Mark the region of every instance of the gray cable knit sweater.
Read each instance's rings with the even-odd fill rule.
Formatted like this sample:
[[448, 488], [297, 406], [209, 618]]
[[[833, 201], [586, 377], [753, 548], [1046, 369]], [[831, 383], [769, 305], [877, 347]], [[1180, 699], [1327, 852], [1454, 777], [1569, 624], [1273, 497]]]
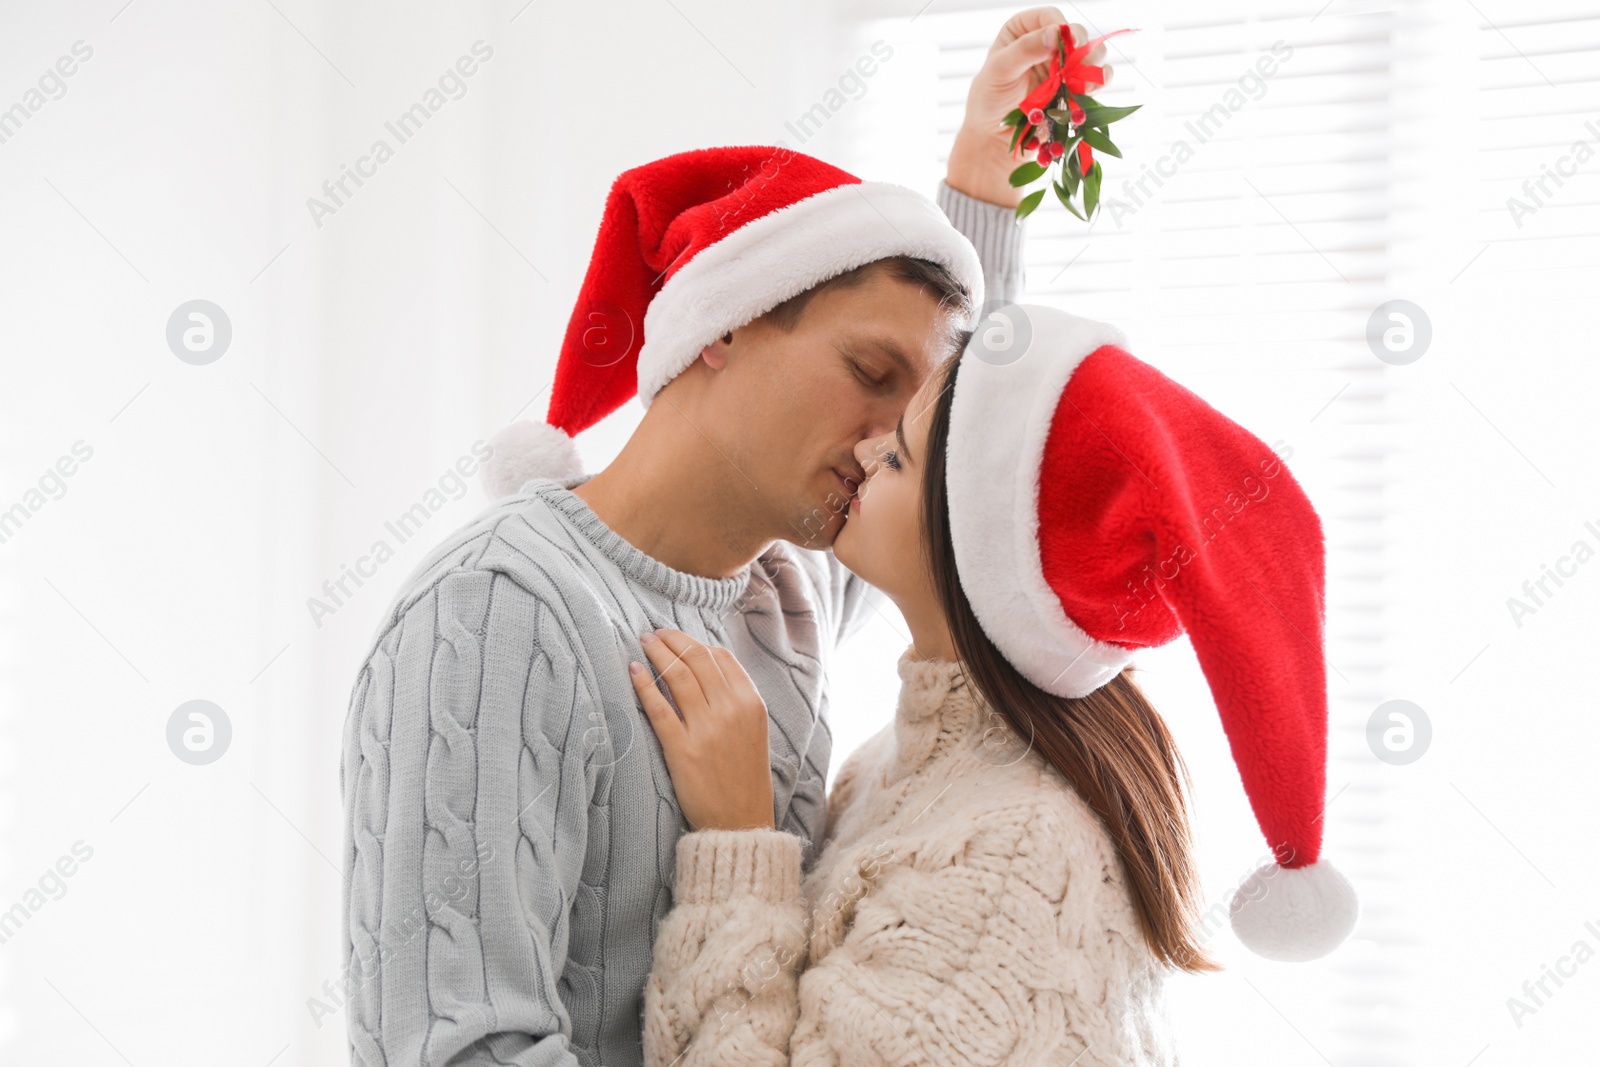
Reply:
[[[675, 571], [620, 539], [570, 490], [580, 479], [533, 481], [447, 538], [409, 577], [381, 624], [353, 688], [345, 724], [340, 781], [345, 810], [343, 938], [347, 1027], [353, 1065], [396, 1067], [489, 1064], [632, 1067], [642, 1063], [641, 1015], [655, 932], [670, 908], [677, 840], [687, 831], [658, 743], [633, 694], [625, 664], [645, 658], [636, 635], [666, 625], [733, 650], [769, 704], [776, 825], [803, 840], [802, 863], [809, 871], [825, 817], [825, 780], [831, 748], [825, 676], [832, 647], [862, 621], [865, 587], [829, 554], [777, 542], [741, 575], [712, 580]], [[981, 254], [988, 295], [1011, 298], [1020, 290], [1021, 234], [1010, 213], [940, 186], [938, 203]]]

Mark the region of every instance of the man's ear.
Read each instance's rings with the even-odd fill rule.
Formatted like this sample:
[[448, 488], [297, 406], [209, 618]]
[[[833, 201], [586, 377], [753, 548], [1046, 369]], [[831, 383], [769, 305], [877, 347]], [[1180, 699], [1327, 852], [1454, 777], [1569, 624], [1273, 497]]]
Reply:
[[727, 364], [728, 349], [732, 345], [733, 335], [731, 331], [723, 335], [720, 340], [703, 348], [700, 354], [707, 366], [714, 370], [722, 370]]

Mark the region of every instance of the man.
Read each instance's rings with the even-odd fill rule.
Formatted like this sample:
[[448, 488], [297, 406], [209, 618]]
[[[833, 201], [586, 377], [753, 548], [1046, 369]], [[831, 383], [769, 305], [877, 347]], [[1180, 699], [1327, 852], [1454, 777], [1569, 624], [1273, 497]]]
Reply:
[[[796, 152], [723, 148], [671, 157], [625, 173], [616, 183], [558, 365], [549, 423], [499, 437], [491, 480], [510, 497], [449, 537], [412, 575], [384, 620], [353, 689], [344, 738], [346, 1014], [354, 1064], [640, 1064], [640, 1011], [656, 925], [669, 908], [676, 841], [686, 830], [657, 741], [634, 700], [626, 663], [644, 659], [637, 635], [667, 625], [733, 650], [769, 704], [776, 825], [815, 843], [823, 829], [830, 743], [824, 671], [833, 645], [861, 620], [865, 590], [827, 551], [861, 475], [853, 446], [892, 427], [922, 380], [954, 347], [981, 291], [1007, 299], [1020, 288], [1020, 243], [1002, 115], [1026, 94], [1055, 45], [1056, 9], [1019, 14], [1001, 31], [971, 92], [937, 209], [908, 190], [867, 183]], [[589, 479], [576, 472], [571, 437], [638, 392], [647, 413], [616, 461]]]

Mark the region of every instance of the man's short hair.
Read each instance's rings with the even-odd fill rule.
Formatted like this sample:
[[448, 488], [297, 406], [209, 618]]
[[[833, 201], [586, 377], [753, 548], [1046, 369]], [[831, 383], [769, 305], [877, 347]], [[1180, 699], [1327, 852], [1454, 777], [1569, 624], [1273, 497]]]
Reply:
[[873, 261], [830, 278], [786, 300], [765, 313], [760, 319], [772, 323], [785, 332], [792, 332], [809, 300], [819, 293], [835, 287], [846, 288], [862, 284], [879, 272], [888, 272], [891, 277], [916, 285], [931, 293], [944, 310], [964, 316], [972, 311], [972, 296], [948, 269], [933, 261], [909, 256], [895, 256]]

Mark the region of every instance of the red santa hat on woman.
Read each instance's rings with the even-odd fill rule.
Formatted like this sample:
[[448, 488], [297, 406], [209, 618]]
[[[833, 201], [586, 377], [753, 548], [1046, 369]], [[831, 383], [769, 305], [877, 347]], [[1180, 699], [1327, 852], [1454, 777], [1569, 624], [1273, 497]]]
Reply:
[[1240, 939], [1257, 954], [1279, 960], [1310, 960], [1333, 950], [1353, 929], [1359, 908], [1351, 884], [1321, 856], [1328, 703], [1324, 651], [1324, 540], [1320, 521], [1307, 497], [1270, 448], [1188, 390], [1129, 354], [1119, 330], [1045, 306], [1007, 306], [1009, 346], [990, 348], [989, 322], [981, 323], [956, 373], [948, 443], [947, 487], [954, 548], [960, 582], [985, 633], [1023, 675], [1050, 694], [1081, 698], [1116, 677], [1139, 649], [1162, 646], [1187, 631], [1212, 692], [1250, 803], [1277, 862], [1255, 872], [1234, 899], [1231, 923]]
[[610, 190], [591, 260], [559, 354], [546, 423], [524, 420], [502, 430], [491, 442], [495, 455], [484, 465], [484, 486], [494, 496], [506, 496], [534, 477], [568, 478], [582, 472], [573, 437], [637, 395], [647, 408], [660, 388], [693, 363], [706, 345], [825, 280], [876, 260], [899, 255], [926, 259], [942, 265], [971, 293], [974, 308], [983, 300], [982, 269], [975, 250], [927, 196], [897, 185], [864, 181], [840, 169], [789, 149], [757, 146], [703, 149], [670, 156], [622, 173]]

